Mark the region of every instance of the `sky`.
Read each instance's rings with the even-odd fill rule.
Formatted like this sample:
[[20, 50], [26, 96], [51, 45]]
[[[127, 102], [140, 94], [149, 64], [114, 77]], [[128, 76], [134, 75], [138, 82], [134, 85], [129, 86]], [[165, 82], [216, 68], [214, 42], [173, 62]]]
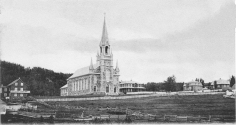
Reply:
[[130, 0], [32, 0], [2, 0], [0, 6], [1, 11], [0, 18], [0, 38], [1, 60], [7, 61], [19, 64], [26, 67], [40, 67], [52, 70], [56, 72], [73, 73], [78, 69], [89, 65], [92, 57], [94, 63], [95, 63], [97, 51], [99, 50], [99, 44], [101, 39], [104, 16], [105, 12], [109, 40], [114, 58], [114, 67], [118, 61], [120, 72], [120, 80], [131, 80], [144, 83], [151, 82], [162, 82], [170, 76], [175, 75], [177, 82], [188, 82], [197, 78], [202, 78], [207, 82], [219, 79], [228, 79], [235, 74], [235, 44], [236, 8], [233, 0]]

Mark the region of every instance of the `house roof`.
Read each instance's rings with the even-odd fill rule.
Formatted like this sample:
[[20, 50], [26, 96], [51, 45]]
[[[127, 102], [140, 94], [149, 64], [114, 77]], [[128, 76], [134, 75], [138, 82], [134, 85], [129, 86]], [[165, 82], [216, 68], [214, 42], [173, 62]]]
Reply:
[[16, 83], [17, 81], [21, 80], [21, 82], [23, 82], [20, 78], [19, 76], [19, 78], [15, 80], [6, 86], [9, 86]]
[[[218, 79], [220, 80], [216, 80], [216, 84], [222, 84], [229, 85], [230, 84], [229, 80], [228, 80]], [[214, 81], [211, 83], [214, 84]]]
[[121, 81], [121, 84], [130, 83], [134, 83], [141, 84], [143, 83], [139, 83], [135, 81]]
[[[86, 66], [86, 67], [81, 68], [77, 70], [76, 70], [74, 74], [67, 79], [69, 79], [73, 78], [84, 75], [89, 74], [89, 70], [90, 66]], [[94, 64], [93, 67], [95, 69], [99, 67], [99, 66], [98, 62], [97, 64]]]
[[199, 83], [202, 84], [200, 82], [196, 81], [191, 81], [186, 83]]
[[198, 85], [202, 86], [202, 83], [201, 83], [197, 81], [189, 81], [191, 82], [184, 83], [183, 87], [184, 86], [186, 86], [186, 84], [193, 85]]
[[59, 89], [66, 88], [68, 87], [68, 84], [67, 84], [63, 86]]

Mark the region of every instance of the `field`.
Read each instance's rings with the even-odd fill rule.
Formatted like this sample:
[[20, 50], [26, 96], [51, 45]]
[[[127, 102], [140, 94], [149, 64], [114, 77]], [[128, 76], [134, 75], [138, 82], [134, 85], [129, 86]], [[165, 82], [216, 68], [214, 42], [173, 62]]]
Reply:
[[[179, 96], [177, 95], [161, 97], [134, 98], [134, 99], [112, 100], [103, 100], [85, 101], [81, 101], [59, 102], [46, 102], [49, 104], [54, 106], [58, 105], [70, 107], [82, 107], [85, 115], [94, 115], [107, 114], [107, 112], [105, 111], [98, 111], [98, 108], [102, 107], [103, 108], [109, 107], [114, 108], [126, 109], [127, 108], [133, 111], [139, 111], [146, 114], [161, 115], [177, 115], [184, 116], [191, 115], [189, 116], [202, 115], [228, 115], [235, 116], [235, 99], [233, 99], [223, 98], [223, 94], [218, 94], [214, 95], [185, 95]], [[71, 110], [69, 111], [76, 112], [76, 110], [75, 110]], [[78, 113], [81, 112], [78, 109]]]

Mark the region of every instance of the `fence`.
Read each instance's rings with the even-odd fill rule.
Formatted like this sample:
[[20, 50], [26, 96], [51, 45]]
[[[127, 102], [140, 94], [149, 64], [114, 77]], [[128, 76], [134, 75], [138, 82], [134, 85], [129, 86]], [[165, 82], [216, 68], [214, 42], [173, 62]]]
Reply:
[[43, 101], [41, 102], [50, 101], [78, 101], [95, 100], [102, 100], [119, 99], [124, 99], [139, 98], [148, 97], [159, 96], [163, 96], [180, 95], [204, 95], [211, 94], [209, 95], [216, 94], [223, 94], [226, 92], [215, 92], [199, 93], [195, 93], [179, 92], [163, 93], [164, 92], [158, 93], [160, 92], [157, 92], [153, 94], [143, 95], [139, 95], [123, 96], [112, 97], [114, 96], [97, 97], [81, 98], [62, 98], [46, 99], [35, 99], [38, 101]]
[[[112, 122], [113, 121], [124, 121], [128, 119], [135, 123], [146, 122], [181, 122], [179, 123], [187, 122], [185, 123], [192, 122], [200, 123], [209, 122], [230, 122], [235, 122], [235, 116], [229, 115], [207, 115], [187, 116], [169, 115], [150, 115], [146, 114], [144, 115], [108, 115], [92, 116], [90, 120], [89, 118], [90, 121], [95, 120], [107, 120]], [[87, 118], [79, 118], [75, 119], [70, 119], [76, 121], [80, 121]], [[55, 118], [58, 119], [66, 119], [64, 118]], [[78, 120], [79, 119], [81, 120]]]

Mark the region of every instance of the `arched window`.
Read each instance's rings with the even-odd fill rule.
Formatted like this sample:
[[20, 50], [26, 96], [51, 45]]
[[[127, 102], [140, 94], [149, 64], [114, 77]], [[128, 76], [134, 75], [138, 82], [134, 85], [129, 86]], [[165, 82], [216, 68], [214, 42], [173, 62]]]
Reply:
[[96, 86], [94, 86], [94, 92], [96, 92]]
[[105, 53], [108, 54], [108, 46], [106, 46], [105, 49]]
[[100, 50], [102, 54], [102, 47], [100, 47]]
[[106, 93], [109, 93], [109, 86], [110, 85], [106, 86]]
[[114, 87], [114, 93], [116, 93], [116, 87]]

